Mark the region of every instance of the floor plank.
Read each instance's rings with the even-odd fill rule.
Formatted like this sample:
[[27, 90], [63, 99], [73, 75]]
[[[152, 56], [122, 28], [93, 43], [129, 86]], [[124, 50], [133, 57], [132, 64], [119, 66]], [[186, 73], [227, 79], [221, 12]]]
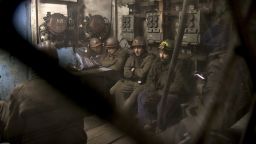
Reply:
[[104, 125], [91, 129], [88, 132], [87, 130], [88, 139], [87, 144], [110, 144], [117, 140], [118, 139], [123, 136], [123, 134], [117, 130], [112, 127], [112, 126], [108, 124], [104, 124]]
[[119, 139], [112, 143], [110, 144], [136, 144], [135, 141], [134, 141], [128, 137], [125, 136], [120, 138]]

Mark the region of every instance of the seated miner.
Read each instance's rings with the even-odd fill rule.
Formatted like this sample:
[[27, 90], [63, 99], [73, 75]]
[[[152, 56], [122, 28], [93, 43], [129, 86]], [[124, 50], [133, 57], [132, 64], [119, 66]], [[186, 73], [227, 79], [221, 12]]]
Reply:
[[84, 121], [83, 119], [85, 115], [84, 112], [74, 105], [67, 99], [45, 81], [37, 76], [32, 76], [31, 80], [29, 80], [18, 86], [14, 89], [9, 98], [8, 103], [7, 109], [8, 111], [5, 119], [4, 130], [0, 133], [4, 135], [3, 137], [4, 141], [16, 144], [16, 143], [21, 144], [58, 144], [85, 144], [87, 140], [87, 136], [84, 130]]
[[[126, 99], [130, 97], [130, 95], [135, 95], [141, 90], [139, 90], [142, 85], [145, 84], [145, 81], [150, 68], [152, 63], [155, 57], [147, 52], [145, 42], [143, 37], [138, 36], [133, 40], [132, 45], [132, 52], [133, 52], [128, 58], [125, 64], [124, 69], [124, 78], [118, 81], [110, 90], [110, 94], [114, 96], [115, 98], [117, 107], [121, 109], [118, 110], [123, 110], [123, 106], [126, 100]], [[128, 109], [133, 108], [134, 105], [130, 105], [132, 106], [127, 108]]]
[[138, 116], [139, 120], [144, 127], [145, 129], [152, 130], [155, 125], [156, 125], [157, 113], [157, 105], [159, 102], [160, 98], [168, 77], [168, 69], [173, 49], [173, 42], [169, 40], [165, 40], [160, 43], [159, 50], [159, 54], [156, 60], [154, 61], [147, 77], [147, 80], [142, 91], [138, 94]]
[[103, 56], [105, 52], [102, 41], [100, 39], [96, 38], [91, 38], [89, 44], [89, 48], [87, 50], [85, 55], [91, 59], [92, 59], [96, 62], [100, 64], [100, 61]]
[[[165, 129], [179, 122], [183, 116], [183, 105], [191, 101], [194, 97], [196, 93], [196, 81], [194, 75], [194, 62], [191, 58], [191, 56], [187, 55], [189, 56], [178, 56], [176, 62], [175, 67], [174, 65], [172, 76], [171, 74], [170, 85], [166, 87], [168, 88], [166, 95], [164, 95], [164, 89], [161, 89], [158, 93], [160, 98], [157, 104], [157, 122], [156, 131], [160, 131]], [[162, 72], [162, 73], [166, 79], [167, 81], [169, 76], [167, 72]], [[167, 85], [163, 85], [164, 87]]]
[[123, 72], [123, 68], [126, 60], [128, 56], [128, 52], [125, 50], [121, 48], [120, 49], [119, 43], [117, 39], [113, 37], [111, 37], [107, 39], [105, 43], [106, 53], [101, 60], [101, 66], [109, 68], [113, 70], [114, 70], [118, 71]]
[[97, 67], [101, 65], [101, 60], [104, 54], [103, 45], [100, 39], [96, 38], [91, 38], [89, 44], [88, 49], [87, 47], [83, 47], [77, 48], [74, 49], [75, 53], [76, 64], [70, 67], [72, 67], [76, 70], [85, 70], [89, 68]]

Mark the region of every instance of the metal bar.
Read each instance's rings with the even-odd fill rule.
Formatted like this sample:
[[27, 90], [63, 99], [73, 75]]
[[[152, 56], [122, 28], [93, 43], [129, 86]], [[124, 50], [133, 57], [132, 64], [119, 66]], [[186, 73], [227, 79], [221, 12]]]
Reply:
[[118, 40], [118, 11], [117, 0], [115, 0], [115, 36]]
[[[181, 20], [178, 28], [178, 32], [177, 36], [175, 40], [175, 44], [174, 49], [171, 60], [168, 70], [168, 75], [167, 82], [165, 86], [164, 91], [159, 104], [160, 104], [160, 109], [165, 109], [163, 108], [167, 105], [166, 104], [167, 97], [171, 83], [172, 78], [173, 80], [174, 71], [176, 64], [176, 63], [179, 53], [180, 48], [184, 33], [185, 19], [185, 15], [187, 8], [188, 4], [188, 0], [184, 0], [183, 2], [183, 6], [181, 14]], [[163, 122], [163, 113], [159, 113], [157, 117], [158, 126], [160, 125], [158, 124]]]
[[111, 11], [110, 16], [110, 28], [111, 32], [110, 30], [110, 35], [115, 35], [114, 30], [115, 32], [114, 28], [116, 27], [113, 27], [113, 1], [115, 0], [111, 0], [110, 7], [110, 13]]

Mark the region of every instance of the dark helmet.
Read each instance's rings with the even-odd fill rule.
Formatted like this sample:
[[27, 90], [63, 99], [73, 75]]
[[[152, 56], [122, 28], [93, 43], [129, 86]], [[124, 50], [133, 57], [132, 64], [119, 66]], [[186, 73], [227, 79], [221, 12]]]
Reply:
[[169, 53], [173, 51], [174, 47], [174, 45], [173, 41], [172, 41], [168, 39], [163, 41], [162, 41], [159, 46], [159, 49], [169, 52]]
[[132, 45], [132, 47], [139, 46], [140, 46], [144, 47], [145, 45], [145, 41], [143, 37], [139, 36], [138, 36], [133, 40]]
[[89, 44], [90, 47], [92, 48], [102, 45], [102, 43], [100, 39], [96, 38], [91, 38]]
[[107, 39], [105, 45], [106, 48], [117, 48], [119, 44], [118, 40], [114, 37], [111, 37]]

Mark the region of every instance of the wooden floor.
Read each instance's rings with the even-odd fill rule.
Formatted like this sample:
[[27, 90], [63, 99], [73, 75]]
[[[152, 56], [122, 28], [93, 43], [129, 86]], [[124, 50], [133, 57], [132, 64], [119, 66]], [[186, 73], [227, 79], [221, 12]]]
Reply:
[[85, 130], [88, 136], [88, 139], [87, 144], [134, 144], [136, 143], [127, 137], [122, 133], [109, 124], [105, 122], [102, 121], [95, 116], [90, 116], [85, 118]]

